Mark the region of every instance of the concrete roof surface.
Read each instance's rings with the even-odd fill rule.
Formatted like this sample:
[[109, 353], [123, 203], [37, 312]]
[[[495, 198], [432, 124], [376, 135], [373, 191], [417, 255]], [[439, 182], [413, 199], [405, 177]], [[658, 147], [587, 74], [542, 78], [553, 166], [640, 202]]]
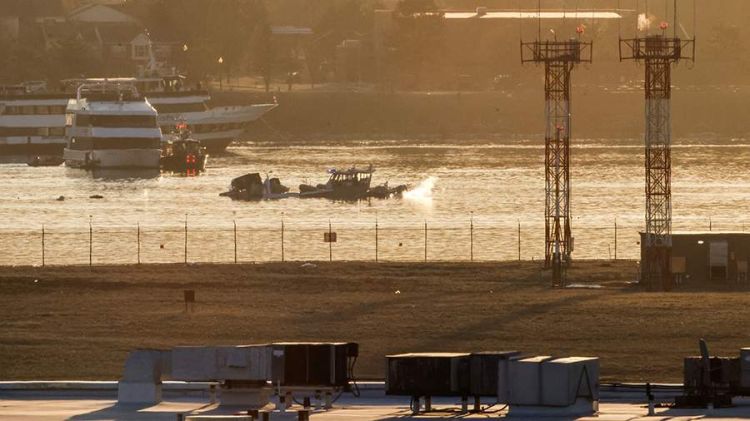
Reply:
[[[40, 390], [15, 392], [0, 389], [0, 420], [15, 420], [175, 420], [178, 413], [189, 415], [225, 415], [238, 414], [244, 408], [220, 407], [210, 403], [204, 392], [165, 390], [165, 401], [157, 405], [140, 407], [136, 406], [118, 406], [111, 392], [103, 394], [90, 391]], [[360, 399], [345, 394], [330, 411], [316, 410], [311, 415], [312, 421], [393, 420], [488, 419], [505, 419], [505, 410], [498, 406], [488, 409], [501, 411], [464, 416], [459, 413], [458, 398], [433, 398], [433, 406], [437, 411], [426, 415], [410, 416], [409, 398], [385, 396], [382, 389], [365, 388]], [[608, 396], [600, 405], [599, 416], [576, 418], [580, 421], [617, 421], [658, 420], [683, 421], [710, 418], [714, 420], [740, 420], [750, 418], [750, 400], [736, 400], [737, 407], [713, 410], [657, 408], [657, 417], [646, 417], [645, 403], [629, 399], [633, 396], [623, 394], [619, 400], [617, 394]], [[270, 419], [282, 421], [297, 419], [296, 406], [284, 413], [272, 412]], [[568, 417], [559, 418], [544, 416], [543, 420], [552, 421], [577, 419]], [[515, 420], [538, 419], [534, 417], [524, 418], [515, 416]]]

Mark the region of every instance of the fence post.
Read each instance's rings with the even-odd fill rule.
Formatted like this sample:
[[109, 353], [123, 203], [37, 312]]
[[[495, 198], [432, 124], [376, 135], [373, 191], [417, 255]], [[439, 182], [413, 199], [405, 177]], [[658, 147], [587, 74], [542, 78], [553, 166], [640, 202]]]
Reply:
[[425, 220], [424, 227], [424, 261], [427, 262], [428, 258], [427, 252], [428, 246], [427, 247], [428, 242], [427, 231], [427, 223]]
[[93, 232], [92, 219], [92, 215], [90, 215], [89, 222], [89, 266], [92, 266], [93, 260]]
[[617, 242], [618, 240], [618, 229], [617, 220], [615, 217], [614, 226], [614, 258], [615, 262], [618, 258], [617, 256], [618, 246]]
[[234, 263], [237, 264], [238, 262], [237, 243], [237, 227], [236, 220], [233, 220], [233, 224], [234, 242]]
[[140, 231], [140, 225], [138, 221], [137, 226], [137, 264], [141, 265], [141, 259], [140, 255], [141, 250]]
[[282, 211], [281, 218], [281, 261], [284, 262], [285, 260], [284, 239], [284, 228], [285, 230], [284, 221], [284, 214]]
[[42, 267], [46, 266], [45, 265], [45, 227], [46, 226], [42, 225], [42, 234], [41, 238], [42, 246]]
[[333, 245], [332, 238], [332, 229], [331, 220], [329, 217], [329, 232], [329, 242], [328, 240], [329, 246], [329, 262], [332, 262], [332, 243]]
[[521, 224], [519, 219], [518, 221], [518, 260], [520, 263], [521, 259]]
[[473, 211], [471, 212], [470, 223], [470, 261], [473, 262], [474, 260], [474, 255], [473, 251], [474, 249], [473, 236], [474, 232], [473, 215]]
[[184, 227], [184, 264], [187, 264], [188, 260], [188, 227], [187, 222], [188, 216], [186, 212], [185, 216]]
[[379, 245], [379, 227], [377, 214], [376, 212], [375, 227], [375, 262], [378, 262], [379, 258], [378, 254], [379, 250], [378, 251]]
[[709, 217], [709, 230], [711, 233], [712, 229], [712, 219], [710, 215]]

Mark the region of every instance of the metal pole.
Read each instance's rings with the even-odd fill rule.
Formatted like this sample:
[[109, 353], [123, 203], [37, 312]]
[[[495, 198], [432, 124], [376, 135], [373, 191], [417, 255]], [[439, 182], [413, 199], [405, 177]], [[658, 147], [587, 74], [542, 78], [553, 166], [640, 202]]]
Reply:
[[92, 266], [93, 260], [93, 232], [92, 219], [92, 215], [90, 215], [89, 224], [89, 266]]
[[617, 254], [617, 245], [618, 229], [617, 220], [615, 217], [614, 228], [614, 260], [616, 260], [618, 259]]
[[332, 243], [333, 245], [332, 238], [332, 227], [330, 217], [329, 219], [329, 262], [332, 262]]
[[427, 241], [428, 243], [427, 234], [427, 223], [425, 220], [424, 227], [424, 260], [426, 263], [428, 258], [427, 255]]
[[521, 259], [521, 228], [520, 219], [518, 222], [518, 260], [520, 263]]
[[42, 267], [46, 266], [45, 265], [45, 228], [43, 224], [42, 226]]
[[237, 227], [236, 220], [233, 220], [234, 230], [234, 264], [238, 263], [237, 243]]
[[378, 254], [379, 250], [378, 251], [379, 245], [379, 233], [378, 218], [376, 213], [375, 226], [375, 261], [378, 262], [379, 258]]
[[709, 231], [712, 231], [712, 219], [713, 218], [709, 217]]
[[137, 223], [137, 262], [140, 266], [141, 262], [140, 253], [141, 249], [140, 234], [140, 225], [141, 224]]
[[185, 216], [184, 229], [184, 263], [187, 264], [188, 250], [188, 229], [187, 220], [188, 216], [186, 212]]
[[284, 214], [282, 211], [281, 218], [281, 261], [284, 262], [285, 260], [284, 239]]
[[470, 229], [470, 261], [473, 262], [474, 260], [474, 251], [473, 234], [474, 230], [473, 217], [473, 212], [471, 212]]

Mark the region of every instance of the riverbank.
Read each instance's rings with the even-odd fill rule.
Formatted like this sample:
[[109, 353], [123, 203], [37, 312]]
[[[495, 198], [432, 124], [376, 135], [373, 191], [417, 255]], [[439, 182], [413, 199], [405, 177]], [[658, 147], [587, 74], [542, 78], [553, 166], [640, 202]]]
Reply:
[[[750, 294], [723, 292], [647, 293], [629, 285], [636, 270], [635, 261], [580, 261], [570, 271], [570, 282], [602, 286], [595, 289], [550, 289], [538, 263], [317, 263], [313, 266], [291, 263], [244, 265], [161, 265], [82, 267], [3, 267], [0, 273], [0, 380], [57, 379], [117, 379], [128, 351], [140, 347], [168, 348], [176, 345], [261, 343], [272, 341], [359, 341], [361, 353], [356, 372], [362, 378], [383, 378], [383, 355], [400, 352], [516, 349], [529, 353], [556, 355], [594, 355], [602, 357], [603, 381], [679, 381], [683, 356], [696, 353], [698, 337], [706, 337], [713, 353], [735, 355], [739, 347], [748, 345], [740, 324], [750, 316]], [[195, 290], [195, 311], [185, 313], [183, 290]]]
[[[390, 93], [370, 91], [339, 92], [306, 90], [268, 94], [240, 91], [212, 92], [216, 104], [243, 104], [267, 101], [274, 95], [280, 106], [250, 126], [246, 139], [256, 141], [304, 142], [333, 138], [362, 139], [448, 138], [452, 139], [500, 136], [506, 139], [541, 137], [544, 133], [544, 97], [541, 82], [539, 87], [522, 87], [506, 91], [462, 92], [402, 92]], [[746, 124], [742, 111], [750, 106], [748, 87], [689, 87], [685, 89], [675, 88], [672, 100], [674, 139], [689, 137], [700, 138], [710, 133], [713, 137], [740, 138], [750, 135], [750, 125]], [[638, 86], [616, 87], [583, 85], [574, 87], [573, 98], [574, 138], [641, 138], [644, 128], [643, 116], [644, 102], [643, 91]]]

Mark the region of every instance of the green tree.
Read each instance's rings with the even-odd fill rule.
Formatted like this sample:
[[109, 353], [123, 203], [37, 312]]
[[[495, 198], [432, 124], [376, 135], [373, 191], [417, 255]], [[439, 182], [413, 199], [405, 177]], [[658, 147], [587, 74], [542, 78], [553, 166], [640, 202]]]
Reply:
[[59, 78], [68, 78], [90, 76], [101, 74], [103, 64], [99, 55], [86, 43], [78, 35], [70, 35], [60, 40], [58, 45], [49, 53], [55, 64], [56, 73]]

